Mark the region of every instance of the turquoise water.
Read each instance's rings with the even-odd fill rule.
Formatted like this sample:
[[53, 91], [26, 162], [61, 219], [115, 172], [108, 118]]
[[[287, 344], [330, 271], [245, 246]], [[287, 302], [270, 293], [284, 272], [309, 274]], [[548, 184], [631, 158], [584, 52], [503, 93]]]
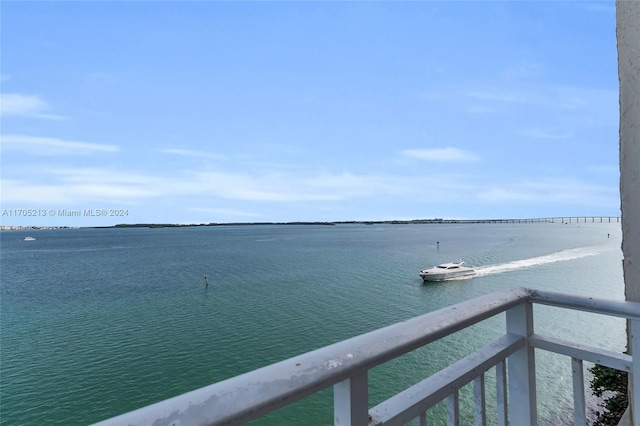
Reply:
[[[6, 230], [1, 235], [0, 337], [1, 373], [0, 424], [87, 424], [117, 415], [221, 380], [353, 336], [483, 294], [516, 286], [521, 286], [623, 300], [620, 224], [554, 224], [267, 226], [240, 226], [146, 229], [79, 229], [30, 231], [37, 241], [23, 242], [24, 232]], [[504, 318], [495, 318], [370, 372], [370, 403], [374, 405], [504, 332]], [[536, 306], [536, 331], [623, 352], [626, 332], [621, 320]], [[539, 415], [543, 424], [561, 424], [571, 422], [571, 364], [567, 358], [537, 352]], [[253, 423], [261, 425], [320, 425], [332, 423], [331, 390], [327, 390]], [[479, 270], [474, 278], [424, 285], [418, 275], [420, 269], [460, 257]], [[468, 390], [463, 391], [461, 408], [463, 415], [470, 415]], [[436, 425], [443, 413], [441, 407], [434, 411]]]

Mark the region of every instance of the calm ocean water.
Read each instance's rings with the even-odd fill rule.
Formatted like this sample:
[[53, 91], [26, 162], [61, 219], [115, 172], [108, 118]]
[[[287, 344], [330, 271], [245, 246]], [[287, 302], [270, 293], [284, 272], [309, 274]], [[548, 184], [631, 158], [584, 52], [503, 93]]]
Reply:
[[[37, 241], [23, 242], [24, 232], [1, 232], [0, 337], [0, 425], [58, 424], [63, 425], [87, 424], [117, 415], [316, 348], [489, 292], [520, 286], [623, 300], [624, 296], [620, 224], [554, 224], [267, 226], [246, 226], [140, 229], [82, 229], [30, 231]], [[374, 405], [504, 332], [504, 317], [495, 318], [370, 372], [370, 404]], [[536, 306], [536, 331], [623, 352], [625, 343], [624, 321], [599, 316]], [[539, 417], [544, 424], [567, 424], [572, 418], [571, 362], [564, 357], [537, 352]], [[260, 425], [323, 425], [332, 423], [332, 393], [329, 389], [253, 423]], [[418, 275], [419, 269], [460, 257], [479, 270], [474, 278], [424, 285]], [[466, 389], [461, 402], [462, 416], [471, 416]], [[444, 412], [440, 406], [434, 412], [433, 424], [439, 424]]]

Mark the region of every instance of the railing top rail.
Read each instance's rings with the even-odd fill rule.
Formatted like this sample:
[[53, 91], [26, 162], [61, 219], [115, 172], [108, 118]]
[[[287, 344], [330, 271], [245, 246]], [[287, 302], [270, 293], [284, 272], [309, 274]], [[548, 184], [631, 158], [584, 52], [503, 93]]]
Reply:
[[460, 303], [333, 344], [214, 384], [163, 401], [113, 418], [98, 424], [156, 424], [170, 424], [175, 419], [183, 424], [192, 421], [203, 424], [237, 424], [249, 421], [371, 368], [502, 312], [528, 299], [529, 292], [521, 287], [486, 295]]
[[530, 300], [535, 303], [584, 311], [636, 320], [640, 320], [640, 302], [622, 301], [588, 297], [569, 294], [531, 289], [525, 289], [530, 295]]
[[210, 385], [104, 421], [99, 425], [147, 424], [243, 424], [330, 386], [507, 310], [524, 302], [539, 303], [640, 320], [640, 303], [597, 299], [521, 288], [514, 288], [485, 295], [367, 333]]

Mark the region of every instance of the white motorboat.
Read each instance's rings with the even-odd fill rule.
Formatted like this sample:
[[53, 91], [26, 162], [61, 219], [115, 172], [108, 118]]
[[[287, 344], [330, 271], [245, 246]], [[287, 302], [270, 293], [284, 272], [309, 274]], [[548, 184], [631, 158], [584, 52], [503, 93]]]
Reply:
[[36, 239], [35, 237], [27, 236], [25, 237], [24, 237], [23, 241], [35, 241]]
[[470, 267], [464, 266], [464, 261], [460, 259], [450, 262], [441, 264], [428, 269], [421, 270], [419, 274], [424, 281], [437, 281], [450, 279], [473, 275], [476, 273], [474, 269]]

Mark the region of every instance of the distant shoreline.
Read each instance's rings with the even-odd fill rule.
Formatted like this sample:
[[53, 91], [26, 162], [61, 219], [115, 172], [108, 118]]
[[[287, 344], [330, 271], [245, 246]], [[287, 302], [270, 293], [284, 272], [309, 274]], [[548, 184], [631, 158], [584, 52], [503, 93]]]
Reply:
[[431, 219], [397, 220], [365, 221], [304, 221], [282, 222], [240, 222], [188, 224], [154, 223], [116, 224], [117, 225], [94, 226], [1, 226], [0, 230], [26, 230], [49, 229], [98, 229], [121, 228], [162, 228], [195, 227], [236, 226], [273, 226], [290, 225], [307, 226], [311, 225], [320, 226], [353, 225], [380, 225], [384, 224], [391, 225], [430, 224], [493, 224], [516, 223], [564, 223], [568, 224], [579, 223], [620, 223], [620, 216], [563, 216], [561, 217], [513, 219], [443, 219], [439, 218]]
[[485, 224], [490, 223], [494, 224], [499, 223], [619, 223], [620, 218], [612, 216], [587, 216], [583, 217], [566, 217], [544, 218], [514, 219], [442, 219], [438, 218], [434, 219], [396, 220], [378, 221], [350, 221], [314, 222], [301, 221], [287, 222], [244, 222], [222, 223], [194, 224], [119, 224], [112, 226], [105, 226], [87, 227], [90, 228], [133, 228], [142, 227], [153, 228], [176, 227], [220, 226], [254, 226], [277, 225], [316, 225], [325, 226], [348, 225], [378, 225], [382, 224], [395, 225], [422, 224]]

